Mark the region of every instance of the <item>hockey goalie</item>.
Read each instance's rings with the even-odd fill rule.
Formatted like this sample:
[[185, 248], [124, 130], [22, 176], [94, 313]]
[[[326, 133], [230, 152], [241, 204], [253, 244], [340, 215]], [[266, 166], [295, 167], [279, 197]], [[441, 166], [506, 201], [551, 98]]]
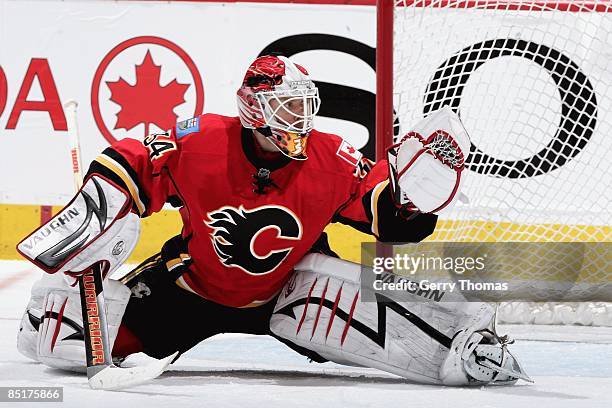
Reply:
[[[361, 300], [360, 266], [337, 258], [328, 245], [324, 229], [330, 222], [339, 222], [376, 237], [381, 242], [419, 242], [434, 232], [438, 212], [453, 205], [459, 192], [464, 161], [471, 142], [457, 115], [446, 107], [422, 119], [397, 145], [390, 147], [388, 159], [373, 164], [339, 136], [314, 130], [313, 121], [320, 104], [318, 91], [305, 68], [282, 56], [261, 56], [250, 65], [237, 95], [239, 117], [206, 114], [181, 122], [165, 133], [148, 135], [144, 140], [124, 139], [107, 148], [92, 163], [79, 193], [58, 215], [20, 242], [18, 251], [48, 273], [36, 283], [18, 334], [18, 351], [52, 368], [84, 371], [85, 351], [79, 293], [75, 286], [77, 276], [97, 264], [105, 278], [106, 313], [113, 359], [118, 361], [138, 351], [157, 358], [185, 352], [203, 340], [219, 333], [244, 333], [271, 336], [318, 363], [327, 361], [377, 368], [420, 383], [453, 385], [512, 384], [527, 376], [494, 329], [494, 307], [484, 303], [396, 302], [389, 308]], [[179, 208], [183, 224], [181, 234], [167, 241], [160, 250], [118, 281], [108, 277], [127, 258], [139, 237], [139, 219], [160, 211], [166, 202]]]

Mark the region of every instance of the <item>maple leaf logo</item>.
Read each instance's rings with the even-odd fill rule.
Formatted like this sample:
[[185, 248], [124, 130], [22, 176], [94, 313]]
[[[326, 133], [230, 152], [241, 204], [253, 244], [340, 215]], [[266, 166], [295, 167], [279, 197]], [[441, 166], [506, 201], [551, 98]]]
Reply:
[[176, 123], [178, 115], [174, 113], [174, 108], [185, 102], [184, 96], [190, 85], [178, 83], [176, 79], [163, 86], [160, 83], [161, 66], [156, 66], [148, 49], [142, 63], [135, 66], [136, 82], [133, 86], [120, 77], [118, 81], [113, 82], [107, 81], [106, 83], [111, 92], [110, 100], [121, 106], [121, 110], [117, 114], [117, 120], [114, 129], [122, 129], [129, 130], [141, 123], [145, 125], [145, 136], [149, 134], [149, 125], [154, 124], [161, 129], [168, 129]]

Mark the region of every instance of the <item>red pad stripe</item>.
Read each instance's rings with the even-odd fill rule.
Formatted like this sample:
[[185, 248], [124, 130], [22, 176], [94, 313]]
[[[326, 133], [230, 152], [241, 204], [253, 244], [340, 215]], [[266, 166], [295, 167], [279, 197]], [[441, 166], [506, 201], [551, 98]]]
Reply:
[[304, 307], [303, 314], [302, 314], [300, 322], [296, 331], [296, 335], [298, 334], [301, 328], [304, 321], [307, 310], [311, 296], [313, 290], [317, 282], [318, 278], [315, 278], [315, 280], [310, 289]]
[[313, 327], [311, 335], [311, 339], [312, 339], [317, 328], [320, 315], [322, 309], [322, 305], [325, 299], [326, 292], [328, 287], [329, 279], [330, 278], [328, 278], [320, 300], [319, 306], [316, 317]]
[[51, 351], [53, 351], [56, 343], [57, 338], [59, 334], [61, 324], [63, 317], [64, 310], [67, 302], [68, 298], [66, 298], [58, 314], [57, 321], [51, 344]]
[[348, 330], [350, 326], [350, 322], [352, 318], [356, 305], [359, 294], [359, 292], [358, 291], [355, 295], [349, 314], [341, 339], [341, 346], [344, 343]]
[[334, 321], [335, 315], [337, 308], [341, 295], [343, 284], [342, 284], [338, 292], [332, 309], [330, 318], [326, 333], [326, 340], [328, 336]]

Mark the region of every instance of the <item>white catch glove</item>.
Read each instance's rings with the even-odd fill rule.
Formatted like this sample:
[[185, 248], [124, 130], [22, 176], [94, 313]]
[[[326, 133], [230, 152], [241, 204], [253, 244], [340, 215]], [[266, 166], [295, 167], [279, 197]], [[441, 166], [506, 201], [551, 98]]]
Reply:
[[424, 213], [438, 213], [445, 208], [451, 208], [459, 194], [462, 173], [466, 157], [469, 152], [470, 142], [469, 136], [457, 114], [447, 106], [432, 113], [415, 125], [412, 131], [405, 135], [399, 143], [390, 147], [388, 151], [388, 158], [390, 169], [390, 182], [394, 198], [397, 204], [412, 207]]

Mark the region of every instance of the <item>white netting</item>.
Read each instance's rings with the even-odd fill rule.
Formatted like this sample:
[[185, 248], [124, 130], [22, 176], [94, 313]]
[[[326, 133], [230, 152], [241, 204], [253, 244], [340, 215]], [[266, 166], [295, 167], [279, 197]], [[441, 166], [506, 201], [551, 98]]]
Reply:
[[[612, 164], [610, 158], [612, 147], [612, 6], [609, 1], [491, 1], [405, 0], [396, 2], [394, 25], [394, 104], [396, 111], [396, 135], [401, 136], [425, 114], [448, 104], [458, 112], [474, 143], [467, 161], [468, 170], [464, 191], [470, 203], [459, 203], [453, 211], [443, 216], [435, 240], [445, 241], [612, 242]], [[564, 303], [529, 307], [523, 304], [504, 305], [502, 311], [509, 322], [564, 323], [612, 325], [612, 308], [605, 303], [583, 304]], [[593, 264], [584, 268], [578, 281], [582, 293], [598, 286], [612, 283], [609, 254], [602, 254], [602, 259], [589, 260]], [[524, 280], [555, 281], [555, 276], [541, 276], [535, 268], [522, 272]]]

